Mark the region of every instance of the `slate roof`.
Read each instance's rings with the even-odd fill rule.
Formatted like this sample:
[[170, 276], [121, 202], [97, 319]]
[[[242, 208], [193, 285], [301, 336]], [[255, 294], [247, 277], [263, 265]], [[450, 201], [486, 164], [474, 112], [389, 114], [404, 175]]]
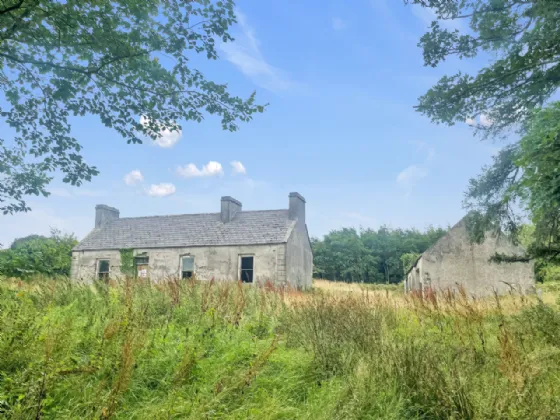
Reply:
[[178, 247], [274, 244], [286, 242], [296, 222], [288, 218], [288, 210], [267, 210], [265, 211], [242, 211], [236, 214], [233, 220], [227, 223], [221, 221], [220, 213], [194, 214], [129, 218], [122, 218], [111, 221], [100, 227], [95, 229], [74, 248], [75, 251], [134, 248], [155, 248]]

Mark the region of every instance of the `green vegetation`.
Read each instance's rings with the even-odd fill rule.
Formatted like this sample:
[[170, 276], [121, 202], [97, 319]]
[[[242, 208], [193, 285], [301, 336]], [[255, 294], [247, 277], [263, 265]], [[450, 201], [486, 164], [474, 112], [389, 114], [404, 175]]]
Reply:
[[29, 284], [0, 282], [0, 416], [13, 419], [140, 418], [370, 419], [387, 418], [555, 418], [560, 416], [560, 400], [556, 391], [560, 385], [560, 314], [556, 306], [510, 297], [497, 302], [470, 302], [464, 299], [420, 300], [386, 292], [361, 292], [335, 295], [325, 292], [304, 294], [231, 284], [180, 282], [159, 285], [130, 281], [111, 287], [99, 284], [87, 288], [58, 281]]
[[256, 104], [254, 93], [245, 99], [230, 94], [228, 86], [208, 80], [202, 72], [193, 67], [192, 60], [217, 59], [217, 44], [233, 40], [228, 31], [235, 20], [233, 0], [203, 0], [199, 1], [163, 0], [140, 1], [136, 0], [2, 0], [0, 7], [0, 123], [12, 129], [13, 137], [0, 139], [0, 212], [11, 213], [30, 210], [24, 198], [30, 195], [50, 195], [46, 188], [55, 174], [61, 172], [63, 182], [79, 186], [100, 172], [84, 160], [80, 143], [71, 133], [71, 117], [94, 116], [105, 126], [113, 129], [129, 143], [141, 143], [144, 138], [158, 139], [164, 130], [176, 131], [181, 129], [178, 121], [201, 122], [208, 114], [217, 117], [224, 129], [234, 131], [240, 122], [249, 121], [256, 112], [263, 112], [265, 106]]
[[[425, 65], [435, 67], [450, 57], [473, 58], [482, 52], [497, 57], [473, 76], [461, 72], [441, 78], [438, 83], [419, 99], [417, 110], [438, 123], [452, 124], [468, 122], [487, 135], [505, 134], [507, 129], [525, 123], [532, 118], [533, 109], [540, 107], [553, 95], [560, 85], [560, 9], [554, 0], [405, 0], [405, 2], [431, 8], [434, 18], [429, 32], [421, 38], [419, 45], [423, 50]], [[455, 20], [456, 25], [450, 25], [450, 20]]]
[[[520, 142], [506, 147], [495, 157], [492, 165], [484, 168], [480, 178], [471, 180], [467, 196], [466, 205], [477, 212], [473, 225], [474, 232], [489, 228], [505, 231], [521, 241], [524, 241], [522, 229], [523, 214], [519, 214], [519, 210], [524, 210], [530, 217], [534, 227], [530, 234], [531, 240], [524, 242], [528, 245], [526, 259], [531, 258], [545, 259], [556, 264], [560, 262], [560, 210], [560, 174], [557, 169], [560, 158], [560, 102], [554, 102], [548, 107], [534, 113], [533, 117], [525, 127], [525, 133]], [[502, 257], [507, 260], [507, 256]]]
[[134, 268], [135, 270], [134, 262], [133, 249], [120, 249], [120, 259], [121, 263], [120, 268], [121, 273], [131, 277], [135, 275]]
[[51, 276], [69, 276], [71, 267], [71, 250], [78, 243], [74, 235], [66, 235], [57, 230], [52, 230], [50, 238], [38, 235], [32, 235], [14, 240], [9, 249], [4, 250], [0, 250], [0, 276], [24, 278], [40, 275]]
[[332, 280], [339, 280], [349, 282], [382, 283], [397, 283], [401, 281], [407, 264], [414, 263], [410, 259], [414, 260], [447, 232], [443, 229], [430, 227], [424, 232], [413, 229], [391, 229], [384, 226], [377, 230], [369, 229], [358, 231], [353, 228], [344, 228], [340, 230], [335, 230], [326, 235], [322, 240], [312, 239], [312, 244], [316, 277]]
[[[432, 8], [435, 18], [430, 30], [422, 37], [419, 45], [423, 49], [425, 65], [435, 67], [449, 57], [472, 58], [481, 53], [491, 53], [497, 58], [479, 70], [476, 76], [459, 73], [441, 78], [439, 82], [420, 98], [417, 110], [438, 123], [453, 124], [466, 122], [485, 136], [508, 136], [513, 128], [522, 136], [517, 142], [507, 145], [495, 156], [493, 164], [484, 168], [480, 178], [471, 180], [466, 196], [465, 206], [472, 211], [469, 226], [473, 240], [480, 241], [483, 237], [482, 233], [490, 229], [508, 234], [516, 240], [528, 215], [535, 227], [534, 237], [525, 255], [496, 255], [495, 260], [504, 262], [537, 259], [537, 265], [554, 266], [560, 264], [560, 174], [557, 169], [560, 159], [560, 102], [548, 102], [560, 86], [560, 9], [557, 2], [546, 0], [405, 0], [405, 2]], [[443, 23], [447, 20], [463, 22], [452, 29]]]

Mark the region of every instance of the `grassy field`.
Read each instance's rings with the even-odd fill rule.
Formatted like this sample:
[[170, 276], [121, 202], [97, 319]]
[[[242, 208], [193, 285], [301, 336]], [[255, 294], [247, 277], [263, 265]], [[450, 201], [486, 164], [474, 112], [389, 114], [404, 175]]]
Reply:
[[474, 302], [462, 297], [424, 300], [403, 295], [399, 287], [373, 287], [317, 281], [314, 291], [306, 293], [214, 283], [170, 283], [163, 286], [130, 281], [112, 286], [79, 287], [63, 281], [21, 283], [0, 279], [0, 416], [15, 419], [118, 418], [122, 419], [205, 418], [264, 419], [359, 419], [454, 418], [485, 419], [522, 418], [543, 419], [560, 417], [560, 315], [555, 302], [560, 292], [560, 284], [551, 284], [544, 288], [543, 299], [511, 296]]

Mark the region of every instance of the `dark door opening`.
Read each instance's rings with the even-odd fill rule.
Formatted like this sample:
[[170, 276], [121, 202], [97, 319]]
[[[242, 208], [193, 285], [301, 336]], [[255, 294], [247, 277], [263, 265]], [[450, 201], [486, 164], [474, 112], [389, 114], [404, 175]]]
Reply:
[[245, 283], [252, 283], [253, 281], [253, 274], [254, 260], [253, 256], [242, 256], [241, 259], [241, 268], [240, 273], [241, 277], [241, 281]]

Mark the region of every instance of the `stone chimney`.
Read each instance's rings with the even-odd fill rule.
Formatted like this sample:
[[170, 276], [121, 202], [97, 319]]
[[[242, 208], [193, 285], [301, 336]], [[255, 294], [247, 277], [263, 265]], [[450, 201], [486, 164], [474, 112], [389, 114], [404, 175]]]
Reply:
[[305, 208], [306, 202], [303, 196], [296, 192], [289, 193], [289, 220], [297, 220], [297, 225], [301, 227], [305, 227]]
[[113, 220], [119, 219], [119, 210], [115, 208], [102, 204], [100, 204], [95, 207], [96, 212], [95, 221], [95, 228], [98, 228], [109, 222]]
[[235, 199], [229, 196], [221, 197], [221, 220], [223, 223], [227, 223], [234, 219], [236, 214], [242, 210], [242, 203]]

